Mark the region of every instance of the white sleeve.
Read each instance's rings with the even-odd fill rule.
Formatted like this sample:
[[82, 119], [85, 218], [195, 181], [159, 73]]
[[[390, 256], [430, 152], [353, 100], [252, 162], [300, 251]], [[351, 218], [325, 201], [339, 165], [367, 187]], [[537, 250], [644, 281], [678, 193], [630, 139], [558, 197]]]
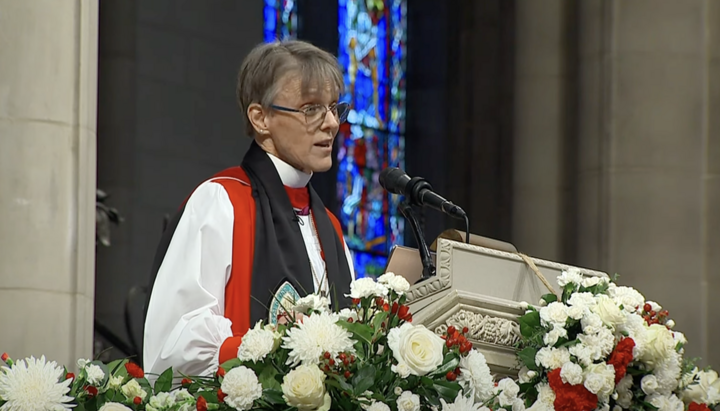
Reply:
[[353, 281], [355, 281], [356, 277], [355, 278], [354, 261], [353, 256], [352, 256], [350, 251], [346, 243], [344, 241], [344, 248], [346, 257], [349, 267], [352, 280]]
[[219, 349], [225, 339], [232, 336], [231, 321], [224, 317], [225, 289], [231, 272], [234, 213], [231, 201], [223, 185], [207, 181], [197, 188], [188, 200], [158, 272], [149, 303], [144, 333], [144, 367], [147, 372], [159, 374], [172, 366], [176, 373], [181, 372], [188, 375], [210, 375], [217, 369]]

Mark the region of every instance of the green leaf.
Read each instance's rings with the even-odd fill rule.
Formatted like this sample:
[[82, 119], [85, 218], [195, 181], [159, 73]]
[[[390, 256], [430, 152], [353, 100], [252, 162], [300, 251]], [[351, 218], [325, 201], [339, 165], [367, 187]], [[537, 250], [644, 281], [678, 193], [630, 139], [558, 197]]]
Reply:
[[353, 323], [349, 323], [345, 321], [338, 321], [337, 324], [345, 328], [352, 333], [353, 333], [356, 338], [356, 340], [360, 340], [370, 345], [372, 344], [373, 335], [374, 333], [371, 327], [365, 324]]
[[376, 329], [376, 334], [383, 331], [382, 330], [382, 323], [386, 321], [388, 317], [389, 313], [384, 311], [383, 311], [376, 313], [373, 319], [373, 324], [375, 331]]
[[240, 359], [236, 358], [227, 361], [220, 365], [226, 371], [228, 371], [239, 366], [243, 365], [243, 363]]
[[352, 384], [354, 387], [354, 395], [359, 396], [370, 388], [375, 385], [376, 369], [373, 365], [367, 365], [358, 369], [358, 370], [352, 379]]
[[557, 295], [550, 293], [548, 294], [546, 294], [541, 297], [543, 301], [544, 301], [548, 304], [552, 303], [553, 302], [557, 302], [558, 300]]
[[519, 318], [519, 322], [522, 335], [526, 338], [530, 338], [540, 326], [540, 315], [538, 311], [533, 311], [524, 315]]
[[533, 347], [528, 347], [518, 352], [518, 357], [528, 369], [533, 370], [539, 370], [535, 362], [535, 358], [538, 350]]
[[461, 386], [458, 383], [446, 381], [436, 381], [433, 386], [437, 393], [442, 397], [448, 402], [453, 402], [457, 396], [458, 392], [461, 390]]
[[421, 378], [421, 384], [425, 386], [432, 387], [434, 383], [434, 381], [428, 377], [424, 376], [422, 377]]
[[170, 367], [160, 375], [155, 383], [154, 390], [155, 394], [162, 392], [169, 392], [172, 386], [173, 378], [173, 371]]
[[263, 392], [263, 399], [270, 403], [274, 405], [282, 405], [285, 403], [283, 398], [283, 394], [281, 390], [265, 389]]
[[446, 374], [450, 371], [454, 370], [459, 365], [460, 359], [458, 355], [454, 352], [448, 352], [445, 356], [442, 365], [437, 369], [429, 375], [442, 375]]
[[258, 375], [258, 379], [264, 390], [281, 390], [281, 385], [275, 377], [279, 374], [274, 367], [270, 366], [266, 366]]
[[118, 375], [120, 374], [116, 374], [122, 369], [123, 370], [125, 369], [124, 365], [129, 362], [128, 361], [127, 359], [119, 359], [121, 360], [116, 360], [111, 362], [107, 364], [107, 367], [112, 375]]

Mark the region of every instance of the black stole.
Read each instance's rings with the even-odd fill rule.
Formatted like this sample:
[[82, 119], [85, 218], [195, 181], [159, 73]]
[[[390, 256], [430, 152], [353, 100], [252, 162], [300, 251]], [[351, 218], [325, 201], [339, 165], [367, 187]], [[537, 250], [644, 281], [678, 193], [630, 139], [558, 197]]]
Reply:
[[[313, 274], [297, 218], [283, 184], [272, 161], [254, 140], [243, 160], [242, 165], [250, 180], [256, 206], [255, 243], [252, 276], [251, 324], [268, 319], [268, 308], [272, 302], [275, 292], [282, 283], [289, 281], [301, 295], [314, 292]], [[348, 306], [345, 294], [349, 294], [349, 285], [352, 280], [343, 244], [334, 227], [320, 198], [313, 188], [309, 184], [310, 204], [312, 215], [323, 252], [327, 270], [330, 293], [334, 306], [342, 308]], [[315, 273], [319, 276], [324, 273]]]

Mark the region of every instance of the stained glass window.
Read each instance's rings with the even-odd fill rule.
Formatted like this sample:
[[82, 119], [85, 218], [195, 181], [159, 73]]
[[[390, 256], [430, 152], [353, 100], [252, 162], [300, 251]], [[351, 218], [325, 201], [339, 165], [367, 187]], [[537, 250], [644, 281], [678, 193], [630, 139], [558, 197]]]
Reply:
[[403, 244], [404, 221], [397, 210], [398, 197], [386, 193], [380, 186], [378, 178], [381, 170], [390, 166], [404, 168], [405, 52], [406, 18], [406, 0], [339, 0], [339, 48], [338, 57], [343, 68], [346, 93], [344, 100], [350, 102], [352, 108], [348, 117], [348, 123], [342, 125], [339, 135], [338, 171], [337, 190], [340, 207], [339, 213], [348, 246], [352, 251], [358, 277], [369, 275], [374, 276], [383, 273], [392, 244]]
[[276, 40], [292, 39], [296, 38], [297, 32], [297, 4], [295, 0], [265, 0], [264, 11], [264, 42], [272, 42]]

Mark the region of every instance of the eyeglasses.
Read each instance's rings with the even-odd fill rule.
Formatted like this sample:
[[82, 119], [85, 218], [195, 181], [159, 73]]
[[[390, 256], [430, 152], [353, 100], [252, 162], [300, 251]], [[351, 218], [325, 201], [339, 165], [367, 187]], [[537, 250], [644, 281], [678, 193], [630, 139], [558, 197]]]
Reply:
[[270, 107], [276, 110], [304, 114], [307, 123], [310, 124], [323, 120], [330, 110], [340, 124], [346, 121], [349, 110], [349, 104], [345, 102], [340, 102], [330, 106], [320, 105], [313, 105], [300, 109], [296, 109], [275, 105], [271, 105]]

